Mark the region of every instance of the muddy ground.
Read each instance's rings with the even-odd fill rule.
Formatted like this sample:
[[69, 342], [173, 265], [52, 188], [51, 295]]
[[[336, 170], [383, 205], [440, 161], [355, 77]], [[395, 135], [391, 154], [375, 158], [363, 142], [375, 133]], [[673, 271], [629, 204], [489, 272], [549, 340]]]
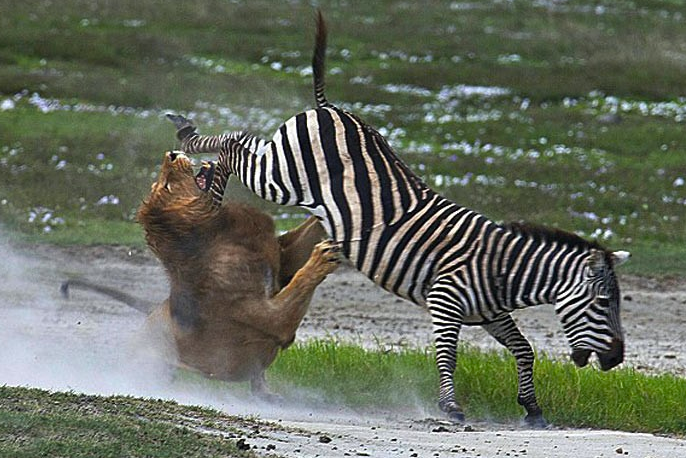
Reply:
[[[178, 383], [166, 368], [149, 358], [145, 349], [151, 345], [142, 333], [143, 315], [109, 298], [75, 290], [68, 301], [59, 296], [59, 283], [68, 276], [80, 276], [126, 290], [138, 296], [161, 301], [167, 293], [167, 283], [160, 266], [147, 250], [130, 250], [125, 247], [58, 248], [47, 246], [12, 246], [0, 243], [2, 281], [0, 285], [0, 384], [20, 385], [103, 394], [125, 393], [143, 396], [172, 398], [184, 403], [209, 405], [230, 413], [256, 417], [266, 422], [260, 429], [245, 428], [245, 440], [259, 451], [300, 457], [375, 456], [453, 456], [457, 457], [492, 456], [552, 457], [583, 456], [686, 457], [686, 440], [608, 431], [560, 430], [531, 431], [520, 426], [488, 423], [450, 424], [436, 411], [426, 411], [408, 402], [407, 410], [400, 412], [358, 412], [327, 404], [324, 400], [266, 405], [190, 382]], [[343, 265], [319, 287], [297, 339], [328, 336], [374, 346], [381, 344], [427, 345], [431, 343], [430, 322], [427, 312], [384, 292], [355, 271]], [[658, 282], [636, 277], [620, 276], [627, 347], [626, 364], [650, 373], [669, 372], [686, 377], [686, 282]], [[565, 358], [569, 351], [551, 307], [537, 307], [515, 314], [524, 333], [539, 351]], [[485, 349], [498, 347], [480, 328], [465, 328], [461, 339]]]

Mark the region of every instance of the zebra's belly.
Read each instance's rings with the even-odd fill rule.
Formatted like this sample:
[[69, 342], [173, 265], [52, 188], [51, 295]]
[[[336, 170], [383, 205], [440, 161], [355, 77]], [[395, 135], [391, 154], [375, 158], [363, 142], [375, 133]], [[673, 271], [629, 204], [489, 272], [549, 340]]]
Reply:
[[382, 261], [375, 265], [368, 260], [374, 256], [369, 256], [361, 260], [357, 255], [354, 244], [348, 258], [354, 266], [376, 284], [392, 294], [424, 307], [426, 306], [426, 297], [428, 274], [431, 265], [430, 261], [421, 266], [409, 266], [401, 259], [391, 263], [387, 261], [392, 257], [387, 253], [383, 253], [380, 257]]
[[[379, 273], [371, 274], [363, 269], [358, 269], [375, 283], [387, 291], [422, 307], [427, 309], [426, 294], [431, 288], [430, 284], [421, 282], [412, 281], [413, 276], [403, 275], [399, 277], [398, 273], [383, 276]], [[509, 314], [512, 310], [499, 308], [488, 304], [484, 297], [478, 296], [470, 298], [475, 302], [466, 306], [465, 315], [463, 320], [463, 324], [469, 326], [476, 326], [495, 321], [504, 315]], [[427, 264], [414, 279], [419, 278], [426, 279], [429, 268]], [[357, 259], [350, 259], [354, 266]], [[400, 282], [393, 281], [399, 278], [404, 279]], [[391, 281], [383, 281], [384, 278]]]
[[[379, 276], [367, 276], [375, 283], [380, 286], [385, 290], [401, 298], [423, 307], [426, 307], [426, 300], [423, 289], [425, 289], [419, 285], [414, 284], [410, 281], [405, 281], [398, 283], [392, 281], [382, 282]], [[393, 276], [391, 280], [395, 280], [397, 277]]]
[[500, 312], [496, 314], [488, 314], [486, 315], [476, 314], [465, 317], [463, 324], [469, 326], [476, 326], [486, 324], [495, 321], [501, 317], [505, 315], [509, 314], [509, 312]]

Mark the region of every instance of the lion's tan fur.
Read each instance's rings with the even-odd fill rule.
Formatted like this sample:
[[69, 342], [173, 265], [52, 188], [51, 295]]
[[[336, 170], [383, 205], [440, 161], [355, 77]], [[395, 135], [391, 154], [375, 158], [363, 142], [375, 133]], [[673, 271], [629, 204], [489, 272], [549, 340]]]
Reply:
[[212, 206], [211, 197], [197, 188], [190, 161], [183, 154], [167, 153], [158, 179], [152, 186], [150, 194], [140, 207], [137, 216], [144, 229], [147, 242], [166, 270], [171, 286], [169, 298], [149, 316], [151, 323], [167, 332], [174, 345], [180, 365], [193, 368], [208, 376], [230, 381], [251, 380], [254, 391], [263, 391], [263, 373], [276, 357], [278, 351], [291, 343], [310, 302], [314, 289], [337, 264], [338, 257], [332, 245], [324, 243], [314, 246], [325, 234], [318, 223], [309, 220], [298, 229], [279, 238], [274, 235], [275, 227], [270, 217], [249, 206], [233, 203], [217, 208]]

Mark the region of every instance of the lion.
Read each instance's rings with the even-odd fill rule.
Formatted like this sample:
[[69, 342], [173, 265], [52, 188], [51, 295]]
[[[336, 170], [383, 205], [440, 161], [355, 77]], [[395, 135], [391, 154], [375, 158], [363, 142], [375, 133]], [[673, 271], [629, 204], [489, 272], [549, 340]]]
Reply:
[[316, 219], [310, 218], [299, 227], [277, 238], [272, 218], [256, 209], [240, 203], [217, 204], [208, 191], [212, 182], [213, 164], [205, 163], [198, 174], [194, 174], [191, 160], [182, 152], [166, 152], [159, 176], [137, 212], [137, 220], [143, 226], [147, 244], [163, 265], [170, 282], [170, 296], [158, 307], [122, 292], [81, 279], [67, 280], [61, 287], [66, 296], [70, 286], [97, 290], [148, 314], [148, 324], [161, 331], [174, 348], [178, 365], [199, 372], [208, 377], [228, 381], [249, 381], [252, 393], [265, 398], [272, 398], [266, 387], [265, 372], [280, 350], [285, 349], [294, 341], [296, 332], [308, 308], [315, 289], [337, 266], [341, 259], [339, 246], [332, 241], [321, 241], [326, 233]]

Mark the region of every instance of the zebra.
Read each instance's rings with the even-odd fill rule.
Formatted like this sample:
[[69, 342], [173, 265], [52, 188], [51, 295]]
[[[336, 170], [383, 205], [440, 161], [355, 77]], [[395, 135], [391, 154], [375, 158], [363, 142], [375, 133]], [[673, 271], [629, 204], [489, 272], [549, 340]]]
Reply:
[[526, 411], [525, 422], [538, 428], [547, 425], [535, 394], [533, 378], [534, 352], [510, 315], [514, 310], [541, 304], [552, 304], [572, 350], [571, 358], [578, 367], [586, 366], [592, 353], [596, 353], [602, 370], [610, 370], [624, 360], [624, 338], [620, 318], [620, 291], [614, 268], [629, 259], [628, 251], [609, 251], [599, 244], [561, 230], [519, 223], [500, 224], [473, 210], [454, 203], [431, 189], [402, 161], [379, 132], [356, 116], [329, 103], [324, 94], [324, 60], [327, 31], [321, 13], [318, 18], [313, 67], [316, 107], [294, 115], [279, 127], [270, 142], [262, 141], [247, 133], [236, 132], [215, 136], [200, 136], [191, 122], [180, 115], [170, 115], [185, 153], [218, 153], [219, 173], [236, 175], [240, 181], [260, 197], [278, 204], [305, 208], [318, 218], [332, 240], [339, 242], [350, 263], [382, 288], [428, 309], [431, 318], [439, 380], [439, 408], [455, 421], [464, 421], [463, 411], [456, 399], [454, 375], [459, 332], [463, 325], [479, 325], [512, 353], [516, 361], [518, 377], [518, 402]]

